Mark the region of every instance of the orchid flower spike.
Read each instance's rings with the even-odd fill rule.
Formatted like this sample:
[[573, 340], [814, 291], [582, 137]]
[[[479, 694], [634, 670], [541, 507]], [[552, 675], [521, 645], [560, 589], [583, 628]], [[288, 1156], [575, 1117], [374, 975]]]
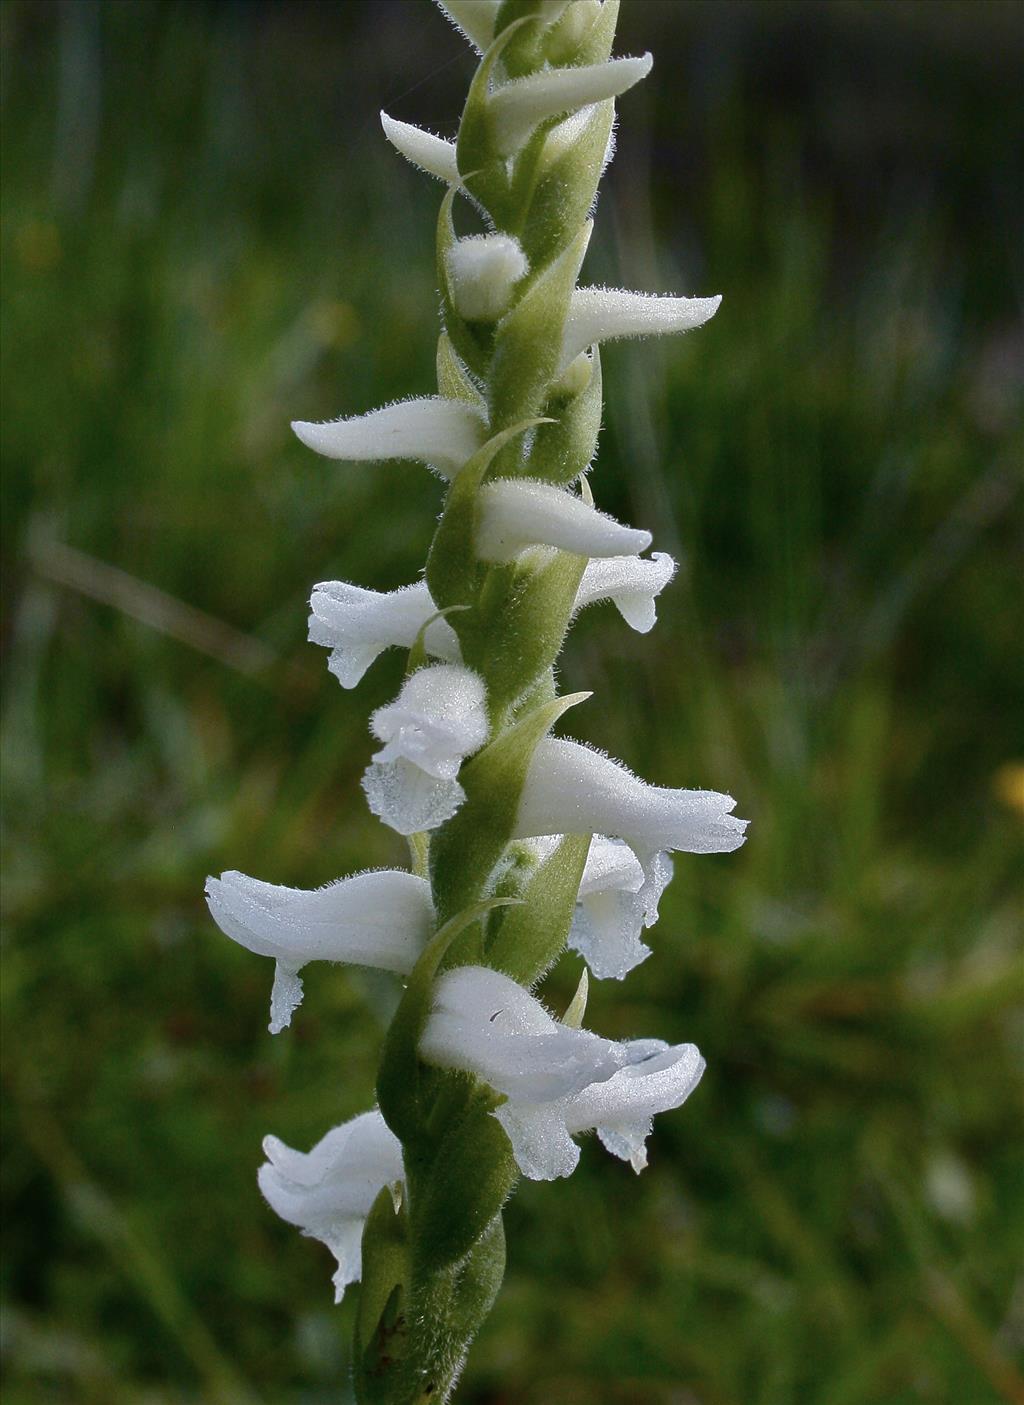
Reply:
[[517, 239], [507, 234], [496, 233], [470, 236], [456, 240], [448, 252], [446, 262], [453, 300], [460, 315], [468, 322], [494, 322], [506, 311], [515, 285], [528, 272], [529, 264]]
[[476, 549], [481, 560], [497, 563], [512, 561], [522, 550], [535, 545], [547, 546], [590, 557], [613, 557], [645, 550], [652, 540], [649, 532], [624, 526], [580, 498], [560, 487], [536, 479], [497, 479], [485, 485], [478, 494]]
[[656, 622], [656, 598], [675, 575], [676, 564], [669, 554], [655, 551], [649, 560], [636, 555], [591, 559], [584, 572], [574, 606], [574, 614], [600, 600], [611, 599], [626, 623], [638, 633], [648, 633]]
[[454, 631], [444, 618], [432, 618], [439, 613], [424, 581], [386, 593], [378, 592], [340, 581], [327, 581], [314, 586], [310, 602], [309, 641], [329, 648], [328, 669], [346, 689], [355, 687], [378, 656], [390, 647], [411, 648], [426, 625], [423, 641], [427, 653], [436, 658], [457, 663], [461, 657], [459, 643]]
[[371, 729], [383, 744], [364, 776], [363, 784], [372, 812], [402, 835], [433, 829], [452, 816], [466, 797], [456, 778], [462, 761], [486, 743], [489, 731], [484, 684], [477, 674], [461, 665], [439, 664], [423, 667], [408, 677], [395, 701], [372, 714]]
[[487, 430], [482, 414], [468, 402], [440, 397], [426, 397], [399, 402], [354, 418], [315, 423], [294, 421], [291, 428], [306, 446], [329, 458], [356, 461], [413, 460], [426, 463], [445, 478], [451, 479], [484, 442]]
[[515, 838], [568, 833], [606, 834], [623, 839], [633, 850], [651, 881], [661, 851], [672, 850], [694, 853], [731, 852], [742, 845], [747, 822], [733, 816], [734, 798], [717, 792], [651, 786], [632, 775], [625, 766], [572, 740], [546, 738], [536, 747], [523, 788], [516, 821]]
[[721, 303], [721, 295], [702, 298], [658, 296], [600, 287], [586, 287], [574, 289], [564, 330], [560, 370], [567, 368], [577, 355], [592, 344], [616, 339], [669, 334], [692, 330], [711, 320]]
[[382, 111], [380, 117], [385, 135], [399, 153], [412, 164], [450, 185], [459, 184], [460, 178], [457, 163], [455, 144], [412, 124], [405, 123], [392, 118]]
[[498, 155], [510, 156], [520, 149], [537, 126], [548, 119], [589, 107], [594, 104], [620, 95], [640, 81], [650, 72], [653, 62], [651, 55], [647, 53], [640, 57], [624, 57], [600, 64], [548, 69], [508, 83], [496, 90], [488, 99]]
[[333, 1278], [336, 1304], [341, 1302], [347, 1285], [360, 1281], [362, 1268], [361, 1242], [363, 1227], [380, 1189], [390, 1185], [396, 1198], [403, 1192], [404, 1172], [400, 1142], [389, 1129], [376, 1108], [330, 1130], [307, 1154], [293, 1149], [272, 1135], [265, 1138], [262, 1146], [267, 1159], [258, 1172], [258, 1186], [270, 1206], [283, 1220], [299, 1228], [304, 1235], [320, 1240], [328, 1247], [339, 1264]]
[[409, 973], [435, 927], [429, 882], [404, 871], [385, 870], [355, 875], [311, 891], [269, 884], [232, 870], [206, 880], [206, 899], [213, 919], [225, 934], [254, 953], [276, 959], [269, 1030], [276, 1034], [287, 1026], [304, 993], [298, 971], [314, 959], [341, 962]]
[[[619, 1071], [663, 1055], [667, 1046], [659, 1040], [612, 1041], [556, 1021], [538, 1000], [509, 977], [485, 967], [461, 967], [444, 974], [435, 987], [433, 1007], [419, 1044], [420, 1056], [429, 1063], [473, 1074], [506, 1099], [493, 1112], [508, 1136], [518, 1168], [530, 1179], [547, 1180], [571, 1174], [579, 1160], [579, 1151], [571, 1136], [595, 1125], [589, 1101], [575, 1108], [576, 1097], [614, 1077]], [[625, 1101], [612, 1099], [608, 1106], [614, 1123], [626, 1122], [628, 1114]]]

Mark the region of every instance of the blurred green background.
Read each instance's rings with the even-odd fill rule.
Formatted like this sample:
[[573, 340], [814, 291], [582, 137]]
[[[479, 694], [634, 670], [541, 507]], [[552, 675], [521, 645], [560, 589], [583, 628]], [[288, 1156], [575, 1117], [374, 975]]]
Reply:
[[[736, 856], [678, 860], [649, 961], [625, 983], [594, 987], [589, 1021], [603, 1033], [695, 1040], [709, 1071], [686, 1109], [660, 1119], [642, 1178], [589, 1143], [571, 1181], [522, 1187], [509, 1211], [510, 1274], [464, 1377], [465, 1405], [976, 1405], [1024, 1399], [1021, 878], [1024, 765], [1022, 650], [1022, 7], [1009, 4], [625, 0], [619, 52], [655, 51], [653, 78], [622, 100], [618, 156], [607, 177], [586, 276], [618, 285], [727, 295], [713, 324], [685, 340], [611, 347], [596, 499], [684, 561], [653, 636], [631, 635], [607, 606], [579, 621], [564, 657], [563, 685], [596, 690], [572, 728], [661, 783], [729, 789], [753, 827]], [[392, 987], [383, 979], [318, 967], [292, 1033], [266, 1035], [270, 966], [217, 935], [202, 906], [203, 876], [230, 867], [300, 887], [403, 858], [398, 840], [368, 816], [357, 782], [370, 753], [366, 716], [396, 692], [403, 660], [390, 654], [353, 694], [339, 689], [304, 634], [309, 585], [334, 576], [385, 589], [416, 578], [439, 505], [439, 483], [415, 465], [349, 466], [319, 460], [290, 437], [288, 420], [348, 414], [433, 388], [433, 227], [440, 191], [383, 144], [377, 109], [451, 133], [474, 61], [428, 0], [243, 3], [6, 0], [3, 10], [3, 372], [6, 863], [3, 1359], [7, 1403], [344, 1402], [350, 1303], [331, 1309], [329, 1254], [272, 1217], [255, 1189], [260, 1137], [270, 1129], [300, 1147], [367, 1105]], [[565, 960], [548, 985], [554, 1001], [572, 993], [579, 962]]]

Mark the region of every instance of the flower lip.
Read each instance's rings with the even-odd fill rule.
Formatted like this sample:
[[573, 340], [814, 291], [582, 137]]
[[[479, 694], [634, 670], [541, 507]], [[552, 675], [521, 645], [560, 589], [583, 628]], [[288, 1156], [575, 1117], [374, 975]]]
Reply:
[[610, 598], [627, 624], [639, 633], [648, 633], [656, 622], [656, 598], [675, 575], [676, 562], [665, 552], [654, 552], [649, 560], [638, 555], [618, 556], [590, 560], [584, 572], [573, 610], [574, 616], [590, 604]]
[[371, 810], [397, 832], [408, 835], [436, 828], [456, 812], [466, 796], [456, 778], [463, 759], [478, 750], [487, 740], [489, 730], [484, 683], [472, 670], [457, 664], [435, 664], [419, 669], [407, 679], [395, 701], [374, 713], [370, 723], [374, 734], [383, 744], [362, 779]]
[[403, 757], [436, 779], [453, 780], [464, 758], [477, 750], [486, 742], [489, 731], [484, 684], [477, 674], [461, 665], [440, 663], [419, 669], [408, 678], [395, 702], [377, 710], [370, 719], [373, 733], [384, 744], [374, 757], [374, 761], [387, 762]]

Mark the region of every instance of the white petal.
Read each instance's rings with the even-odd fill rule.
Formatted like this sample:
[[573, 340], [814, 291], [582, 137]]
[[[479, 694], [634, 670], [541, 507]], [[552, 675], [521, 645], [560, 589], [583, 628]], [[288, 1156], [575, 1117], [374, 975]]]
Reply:
[[233, 870], [207, 880], [206, 893], [211, 915], [224, 933], [254, 953], [276, 958], [272, 1033], [284, 1027], [301, 998], [302, 984], [296, 973], [310, 960], [339, 961], [405, 973], [411, 970], [434, 926], [434, 917], [428, 881], [402, 871], [379, 871], [357, 875], [311, 891], [269, 884]]
[[645, 1056], [640, 1049], [606, 1040], [588, 1031], [568, 1028], [554, 1019], [538, 1001], [509, 977], [484, 967], [461, 967], [443, 974], [435, 988], [433, 1009], [420, 1042], [421, 1056], [429, 1062], [473, 1073], [514, 1102], [550, 1102], [606, 1078], [630, 1060]]
[[653, 63], [650, 53], [639, 57], [626, 57], [595, 65], [549, 69], [508, 83], [493, 93], [489, 99], [499, 155], [509, 156], [522, 146], [536, 126], [547, 119], [620, 95], [647, 75]]
[[364, 1222], [381, 1188], [404, 1179], [400, 1144], [390, 1131], [376, 1109], [333, 1129], [307, 1153], [298, 1152], [270, 1135], [263, 1141], [267, 1161], [259, 1170], [258, 1182], [265, 1199], [281, 1218], [329, 1246], [339, 1263], [334, 1279], [337, 1303], [341, 1299], [345, 1286], [361, 1277], [361, 1238]]
[[537, 746], [527, 775], [513, 837], [561, 833], [600, 833], [622, 838], [633, 848], [642, 863], [649, 864], [659, 850], [677, 850], [696, 853], [729, 852], [742, 845], [746, 823], [730, 814], [736, 802], [729, 796], [712, 791], [679, 789], [651, 786], [633, 776], [624, 766], [574, 741], [546, 738]]
[[566, 1117], [567, 1130], [574, 1135], [596, 1127], [601, 1141], [612, 1154], [629, 1161], [638, 1172], [646, 1165], [645, 1141], [655, 1114], [679, 1107], [698, 1084], [705, 1067], [704, 1061], [694, 1044], [664, 1048], [646, 1061], [628, 1065], [602, 1084], [594, 1084], [567, 1100]]
[[507, 234], [483, 234], [459, 239], [447, 253], [447, 266], [452, 295], [457, 310], [466, 321], [496, 321], [507, 309], [514, 285], [528, 272], [528, 262], [517, 239]]
[[508, 562], [528, 546], [545, 545], [591, 557], [608, 557], [641, 551], [651, 544], [649, 532], [626, 527], [574, 495], [557, 486], [531, 479], [493, 480], [484, 486], [478, 495], [476, 546], [479, 558], [492, 562]]
[[440, 8], [478, 51], [483, 53], [493, 40], [495, 20], [501, 0], [436, 0]]
[[533, 1103], [523, 1102], [506, 1102], [496, 1109], [494, 1115], [509, 1137], [515, 1161], [523, 1175], [533, 1180], [552, 1180], [570, 1175], [579, 1163], [580, 1151], [566, 1129], [565, 1118], [568, 1098], [550, 1102]]
[[[424, 624], [438, 612], [425, 581], [385, 593], [364, 589], [346, 582], [321, 582], [314, 587], [310, 602], [309, 641], [332, 649], [327, 666], [345, 688], [354, 688], [381, 652], [392, 646], [411, 648]], [[457, 635], [445, 619], [437, 617], [426, 630], [423, 643], [429, 655], [458, 662], [460, 651]]]
[[372, 762], [366, 770], [361, 781], [371, 812], [399, 834], [406, 835], [426, 832], [440, 826], [455, 814], [465, 799], [465, 792], [456, 780], [435, 779], [409, 760], [399, 759], [388, 763]]
[[289, 963], [278, 960], [275, 964], [275, 969], [270, 1002], [270, 1015], [269, 1032], [276, 1034], [281, 1032], [290, 1025], [292, 1015], [301, 1003], [304, 995], [304, 984], [295, 967]]
[[373, 759], [384, 763], [405, 758], [436, 779], [453, 780], [457, 774], [462, 760], [477, 750], [486, 742], [489, 730], [485, 687], [480, 676], [462, 665], [441, 663], [421, 668], [407, 678], [395, 701], [375, 711], [371, 719], [372, 733], [385, 744]]
[[655, 552], [649, 560], [636, 555], [611, 557], [591, 560], [584, 573], [574, 607], [574, 614], [598, 600], [611, 599], [628, 625], [639, 633], [648, 633], [656, 621], [656, 598], [673, 577], [677, 565], [667, 553]]
[[380, 117], [385, 135], [395, 148], [413, 165], [449, 184], [458, 184], [460, 179], [457, 164], [455, 143], [436, 136], [421, 128], [392, 118], [382, 111]]
[[689, 331], [702, 325], [714, 315], [721, 302], [721, 295], [702, 298], [659, 296], [599, 287], [587, 287], [574, 289], [565, 328], [560, 369], [567, 367], [578, 354], [593, 343], [620, 338], [640, 337]]
[[435, 397], [429, 397], [400, 402], [357, 417], [320, 423], [293, 422], [292, 427], [298, 438], [309, 447], [329, 458], [352, 461], [413, 460], [429, 464], [446, 477], [452, 477], [484, 442], [486, 430], [483, 418], [479, 411], [465, 401]]

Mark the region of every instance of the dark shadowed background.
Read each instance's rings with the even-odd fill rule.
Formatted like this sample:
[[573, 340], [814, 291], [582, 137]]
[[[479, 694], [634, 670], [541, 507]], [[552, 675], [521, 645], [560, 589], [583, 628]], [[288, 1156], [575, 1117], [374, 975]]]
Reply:
[[[660, 783], [728, 789], [753, 825], [735, 856], [679, 860], [648, 962], [624, 984], [594, 987], [589, 1021], [603, 1033], [695, 1040], [709, 1060], [705, 1081], [684, 1110], [660, 1118], [642, 1178], [589, 1143], [571, 1181], [522, 1187], [509, 1211], [510, 1273], [464, 1379], [465, 1405], [987, 1405], [1024, 1399], [1021, 849], [1024, 791], [1022, 648], [1022, 14], [1017, 4], [624, 0], [619, 52], [655, 51], [653, 77], [622, 100], [618, 156], [606, 179], [587, 278], [650, 290], [726, 294], [714, 323], [685, 339], [608, 348], [606, 429], [593, 481], [597, 501], [683, 560], [652, 636], [631, 635], [607, 606], [579, 621], [564, 658], [564, 686], [596, 690], [572, 728]], [[230, 867], [301, 887], [404, 857], [398, 840], [369, 817], [357, 784], [370, 750], [366, 716], [397, 691], [403, 660], [393, 653], [345, 694], [303, 637], [310, 584], [334, 576], [385, 589], [416, 578], [439, 506], [439, 483], [415, 465], [332, 465], [301, 448], [287, 422], [349, 414], [433, 388], [435, 185], [383, 143], [377, 110], [451, 134], [474, 60], [428, 0], [233, 3], [196, 0], [8, 0], [3, 9], [3, 370], [6, 855], [4, 1364], [7, 1405], [344, 1402], [351, 1302], [332, 1310], [328, 1252], [273, 1218], [254, 1185], [265, 1131], [303, 1147], [369, 1103], [389, 983], [317, 967], [292, 1032], [266, 1034], [271, 967], [218, 935], [201, 904], [204, 875]], [[579, 962], [564, 960], [547, 987], [555, 1003], [572, 993]]]

